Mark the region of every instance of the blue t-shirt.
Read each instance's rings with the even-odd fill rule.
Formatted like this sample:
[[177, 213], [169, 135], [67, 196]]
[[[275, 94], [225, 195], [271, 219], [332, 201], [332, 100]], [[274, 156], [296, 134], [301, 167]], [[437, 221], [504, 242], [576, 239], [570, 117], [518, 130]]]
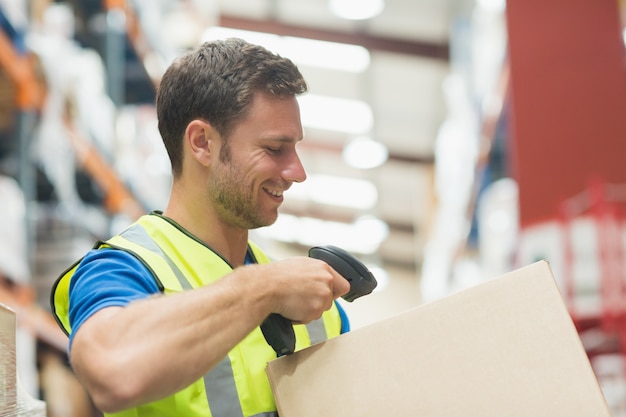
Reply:
[[[123, 250], [104, 248], [105, 249], [92, 250], [87, 253], [76, 270], [70, 282], [70, 303], [69, 318], [72, 329], [69, 342], [71, 346], [75, 332], [91, 315], [104, 308], [114, 306], [125, 306], [133, 301], [146, 298], [151, 295], [161, 293], [152, 274], [145, 265], [134, 256]], [[345, 312], [338, 302], [335, 302], [339, 311], [342, 323], [341, 333], [347, 333], [350, 329], [349, 321]], [[250, 263], [253, 261], [248, 257], [245, 263]]]

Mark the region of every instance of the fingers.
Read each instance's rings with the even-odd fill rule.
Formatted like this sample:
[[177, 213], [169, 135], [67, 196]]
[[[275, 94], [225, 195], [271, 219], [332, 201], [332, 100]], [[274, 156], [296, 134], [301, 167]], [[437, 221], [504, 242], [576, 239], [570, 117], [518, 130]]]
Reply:
[[333, 269], [334, 273], [334, 278], [332, 283], [333, 297], [335, 299], [349, 292], [350, 288], [350, 284], [348, 280], [335, 271]]
[[321, 260], [305, 257], [292, 258], [282, 261], [273, 262], [271, 278], [279, 287], [276, 307], [274, 311], [296, 322], [306, 323], [319, 318], [323, 312], [331, 308], [335, 299], [347, 293], [350, 289], [349, 282], [325, 262]]

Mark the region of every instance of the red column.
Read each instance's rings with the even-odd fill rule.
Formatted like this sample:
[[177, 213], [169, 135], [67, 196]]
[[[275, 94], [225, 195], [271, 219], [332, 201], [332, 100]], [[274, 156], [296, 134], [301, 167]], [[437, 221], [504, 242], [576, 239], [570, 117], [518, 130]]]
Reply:
[[620, 13], [617, 0], [507, 0], [507, 27], [508, 25], [512, 101], [511, 146], [515, 176], [519, 185], [521, 226], [556, 217], [559, 201], [583, 191], [591, 178], [598, 177], [610, 183], [626, 183], [626, 56], [621, 31]]

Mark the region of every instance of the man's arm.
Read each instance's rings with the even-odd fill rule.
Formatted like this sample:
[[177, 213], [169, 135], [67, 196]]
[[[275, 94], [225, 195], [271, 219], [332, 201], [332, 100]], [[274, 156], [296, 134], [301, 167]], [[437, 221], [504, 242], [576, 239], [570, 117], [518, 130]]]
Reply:
[[125, 307], [107, 307], [95, 313], [80, 326], [73, 337], [70, 355], [73, 368], [99, 408], [106, 412], [115, 412], [165, 397], [185, 387], [205, 374], [222, 360], [225, 355], [271, 313], [276, 312], [297, 322], [305, 323], [319, 318], [323, 312], [331, 307], [333, 300], [349, 291], [349, 283], [323, 261], [304, 257], [299, 257], [263, 265], [251, 265], [238, 268], [212, 285], [168, 296], [159, 295], [133, 302]]

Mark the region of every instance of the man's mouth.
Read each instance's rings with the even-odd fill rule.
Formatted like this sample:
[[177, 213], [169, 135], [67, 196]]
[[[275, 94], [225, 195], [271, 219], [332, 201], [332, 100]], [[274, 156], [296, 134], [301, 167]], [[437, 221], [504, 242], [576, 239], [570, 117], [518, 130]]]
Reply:
[[266, 188], [264, 188], [265, 191], [271, 195], [277, 198], [282, 198], [283, 196], [283, 190], [274, 190]]

